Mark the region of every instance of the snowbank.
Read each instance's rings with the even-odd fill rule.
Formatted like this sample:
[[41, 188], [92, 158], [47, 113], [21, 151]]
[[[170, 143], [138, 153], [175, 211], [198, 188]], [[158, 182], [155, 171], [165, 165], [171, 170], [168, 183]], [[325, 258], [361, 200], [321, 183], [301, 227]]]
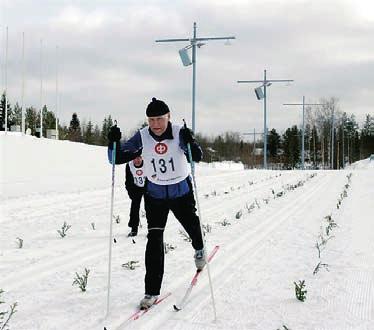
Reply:
[[[111, 184], [111, 167], [107, 159], [107, 147], [95, 146], [63, 140], [40, 139], [33, 136], [29, 136], [16, 132], [0, 133], [0, 167], [0, 192], [5, 198], [12, 197], [20, 197], [35, 194], [50, 192], [70, 192], [94, 189], [108, 188]], [[197, 174], [216, 174], [229, 171], [239, 171], [244, 169], [243, 164], [230, 162], [214, 163], [202, 163], [197, 165]], [[116, 185], [124, 185], [124, 166], [119, 166], [116, 170]]]
[[107, 187], [110, 182], [111, 169], [107, 159], [107, 150], [105, 147], [85, 145], [85, 144], [59, 140], [42, 139], [13, 132], [4, 133], [2, 131], [0, 136], [1, 164], [0, 190], [5, 197], [18, 197], [36, 193], [74, 191]]

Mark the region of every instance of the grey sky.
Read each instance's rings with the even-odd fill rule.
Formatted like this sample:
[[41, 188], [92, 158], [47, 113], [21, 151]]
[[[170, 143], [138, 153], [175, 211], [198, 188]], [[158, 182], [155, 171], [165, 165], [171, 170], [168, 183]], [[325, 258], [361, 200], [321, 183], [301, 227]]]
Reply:
[[236, 35], [236, 39], [230, 47], [219, 41], [211, 41], [197, 51], [197, 131], [214, 134], [230, 130], [241, 132], [263, 129], [263, 107], [252, 92], [255, 85], [236, 84], [237, 80], [262, 80], [264, 68], [268, 70], [268, 79], [295, 79], [291, 85], [275, 84], [268, 89], [268, 127], [279, 130], [301, 122], [301, 111], [296, 107], [284, 108], [283, 103], [301, 102], [304, 94], [307, 102], [317, 102], [321, 98], [338, 97], [341, 111], [355, 114], [361, 123], [366, 113], [374, 114], [374, 101], [371, 95], [374, 87], [374, 2], [368, 0], [359, 2], [346, 0], [306, 1], [292, 0], [262, 1], [200, 1], [196, 0], [180, 1], [47, 1], [35, 0], [31, 1], [1, 0], [2, 88], [4, 90], [4, 66], [5, 26], [9, 27], [8, 95], [11, 103], [21, 100], [21, 58], [22, 32], [25, 32], [26, 80], [25, 104], [40, 107], [40, 39], [43, 39], [43, 102], [54, 111], [55, 105], [56, 44], [59, 48], [59, 118], [67, 124], [73, 112], [77, 112], [81, 120], [90, 119], [101, 125], [103, 118], [111, 113], [126, 134], [145, 118], [145, 108], [153, 96], [164, 100], [170, 106], [174, 122], [180, 122], [183, 117], [191, 124], [192, 67], [183, 67], [177, 52], [186, 43], [156, 44], [154, 39], [191, 37], [193, 22], [197, 21], [199, 37]]

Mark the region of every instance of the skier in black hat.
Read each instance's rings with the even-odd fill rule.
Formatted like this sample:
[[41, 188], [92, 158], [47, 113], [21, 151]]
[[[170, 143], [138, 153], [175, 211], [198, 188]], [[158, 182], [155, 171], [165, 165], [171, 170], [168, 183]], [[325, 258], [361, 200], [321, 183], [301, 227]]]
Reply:
[[[204, 246], [199, 219], [196, 213], [195, 203], [187, 159], [187, 144], [190, 144], [193, 161], [198, 162], [202, 157], [202, 150], [195, 140], [192, 133], [188, 128], [175, 125], [170, 122], [170, 110], [165, 102], [152, 98], [145, 112], [148, 119], [148, 125], [138, 131], [126, 142], [116, 144], [116, 164], [123, 164], [141, 155], [143, 159], [146, 178], [144, 202], [148, 227], [147, 243], [145, 255], [146, 272], [145, 277], [145, 295], [140, 304], [141, 309], [147, 309], [156, 302], [160, 291], [164, 270], [164, 248], [163, 235], [170, 209], [188, 234], [192, 241], [192, 245], [195, 251], [194, 256], [196, 268], [200, 270], [205, 266]], [[109, 162], [111, 162], [113, 150], [113, 142], [120, 142], [121, 134], [118, 126], [113, 126], [108, 135], [109, 142], [108, 151]]]

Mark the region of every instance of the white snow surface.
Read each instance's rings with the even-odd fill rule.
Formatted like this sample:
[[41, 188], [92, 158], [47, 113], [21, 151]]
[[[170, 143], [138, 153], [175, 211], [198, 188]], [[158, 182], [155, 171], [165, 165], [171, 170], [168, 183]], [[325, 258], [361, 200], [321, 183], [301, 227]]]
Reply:
[[[342, 171], [279, 171], [245, 170], [238, 164], [197, 164], [196, 178], [203, 223], [212, 227], [206, 235], [208, 251], [217, 245], [221, 247], [210, 265], [217, 315], [214, 321], [207, 269], [203, 272], [183, 311], [175, 312], [172, 306], [180, 300], [194, 274], [193, 248], [180, 234], [181, 226], [170, 213], [165, 234], [165, 242], [174, 246], [165, 256], [165, 271], [162, 293], [172, 292], [171, 296], [136, 321], [126, 321], [135, 310], [144, 293], [144, 254], [146, 242], [146, 219], [141, 217], [142, 227], [134, 240], [127, 238], [127, 225], [130, 202], [124, 188], [124, 165], [116, 166], [114, 214], [120, 216], [121, 223], [113, 222], [113, 235], [117, 242], [113, 243], [110, 314], [106, 317], [111, 181], [111, 167], [108, 163], [106, 148], [65, 141], [56, 141], [2, 132], [0, 136], [1, 193], [0, 226], [0, 288], [5, 291], [0, 311], [18, 301], [17, 311], [9, 323], [12, 330], [123, 329], [262, 329], [364, 330], [374, 329], [374, 232], [373, 228], [374, 174], [373, 162], [363, 160]], [[90, 270], [86, 293], [72, 285], [76, 273], [83, 274], [85, 267]], [[307, 294], [304, 303], [296, 299], [294, 282], [305, 279]], [[65, 221], [72, 226], [63, 239], [57, 232]], [[326, 230], [328, 223], [325, 217], [330, 215], [336, 225], [327, 237]], [[131, 260], [139, 262], [139, 267], [129, 270], [121, 266]], [[321, 241], [321, 236], [326, 240], [319, 259], [316, 243]], [[313, 271], [319, 262], [326, 265], [313, 276]], [[19, 248], [17, 238], [23, 239], [23, 247]], [[243, 215], [236, 219], [239, 210]]]

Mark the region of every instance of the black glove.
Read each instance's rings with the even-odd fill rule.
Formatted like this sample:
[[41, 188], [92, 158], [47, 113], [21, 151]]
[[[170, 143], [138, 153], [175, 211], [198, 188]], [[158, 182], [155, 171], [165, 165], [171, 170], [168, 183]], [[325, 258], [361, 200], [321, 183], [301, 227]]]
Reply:
[[190, 144], [194, 142], [195, 142], [195, 140], [193, 136], [193, 132], [188, 128], [185, 126], [180, 130], [181, 136], [183, 140], [186, 144]]
[[108, 135], [108, 139], [109, 143], [117, 142], [117, 144], [120, 140], [122, 135], [120, 129], [116, 126], [118, 125], [115, 125], [111, 127], [109, 132]]

